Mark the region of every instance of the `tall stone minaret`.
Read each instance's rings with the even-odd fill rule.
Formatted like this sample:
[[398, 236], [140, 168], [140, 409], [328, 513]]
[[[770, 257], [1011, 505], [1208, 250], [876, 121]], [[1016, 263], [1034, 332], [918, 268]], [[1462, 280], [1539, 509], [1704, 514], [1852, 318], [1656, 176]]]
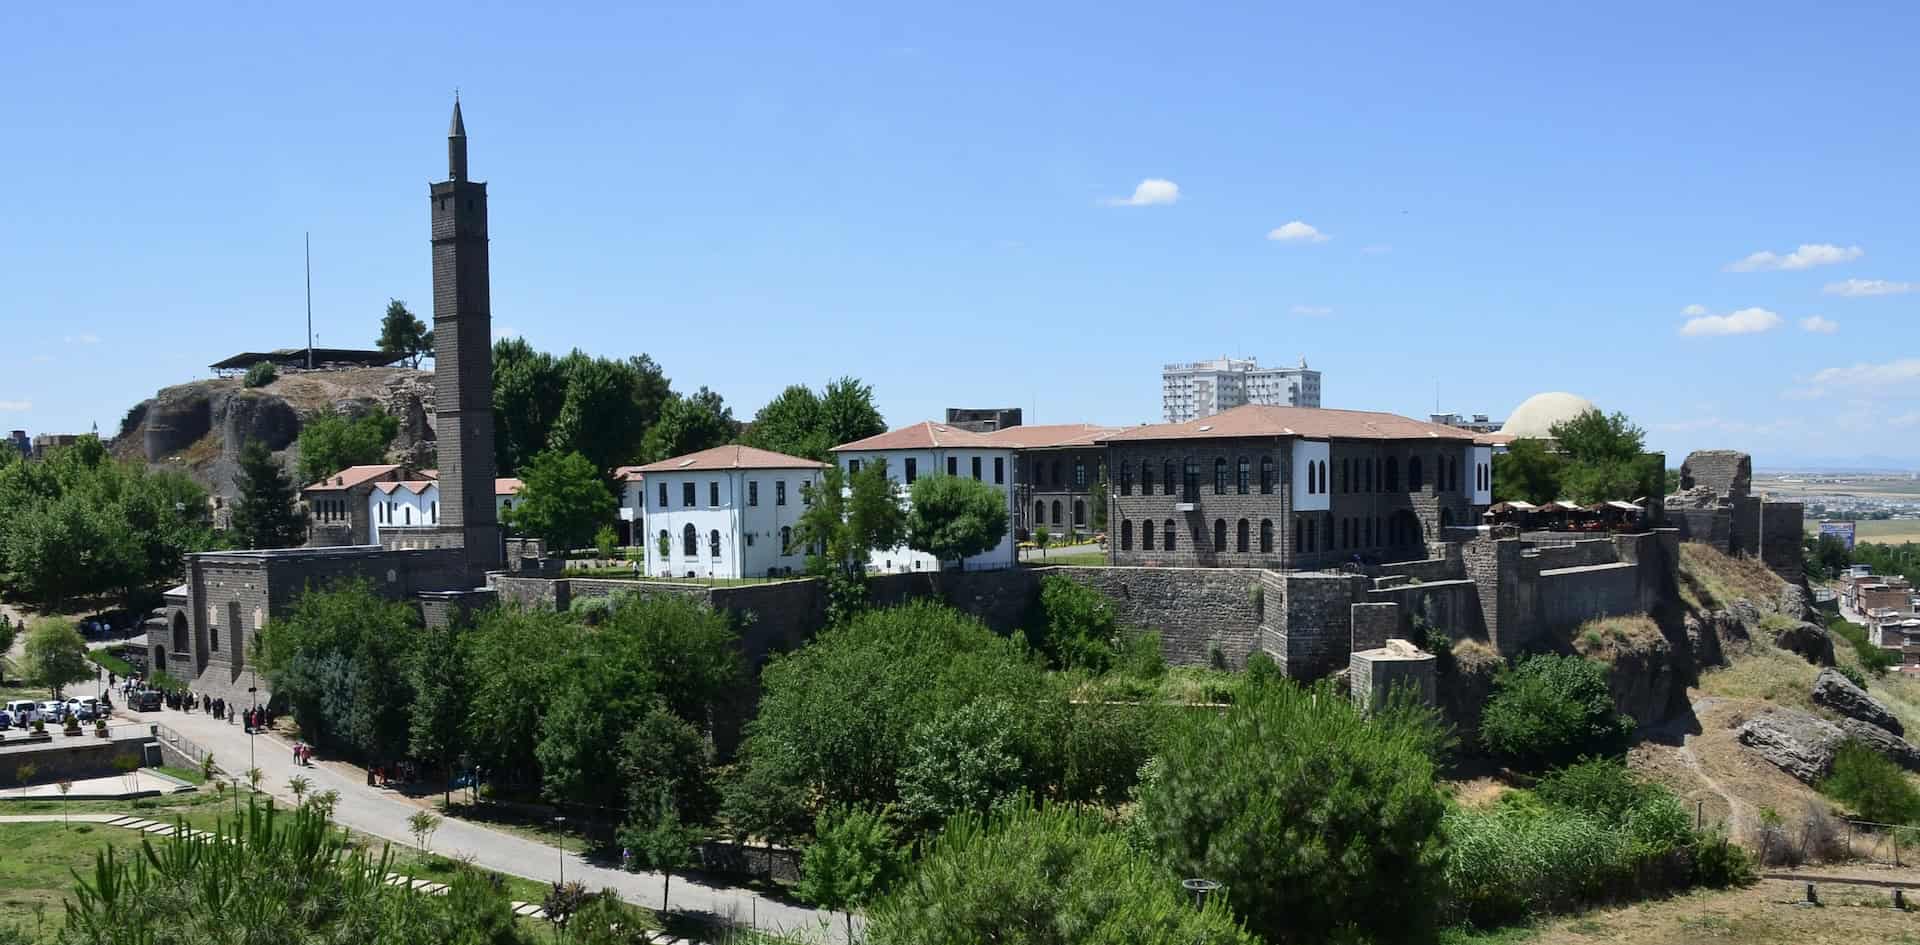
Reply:
[[433, 268], [433, 327], [435, 342], [435, 397], [441, 528], [459, 533], [467, 553], [469, 571], [476, 577], [485, 570], [500, 569], [504, 556], [494, 497], [495, 464], [494, 427], [491, 405], [491, 344], [486, 184], [468, 180], [467, 140], [457, 95], [448, 140], [449, 180], [430, 185]]

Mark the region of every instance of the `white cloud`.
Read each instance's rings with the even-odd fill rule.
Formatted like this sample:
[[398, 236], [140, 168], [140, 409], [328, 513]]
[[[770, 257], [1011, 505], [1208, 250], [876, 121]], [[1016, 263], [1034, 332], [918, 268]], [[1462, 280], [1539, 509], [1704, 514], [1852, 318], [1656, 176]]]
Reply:
[[17, 413], [30, 411], [34, 405], [29, 401], [21, 400], [0, 400], [0, 412], [9, 413]]
[[1691, 304], [1682, 309], [1681, 314], [1691, 317], [1702, 316], [1708, 314], [1708, 310], [1704, 305], [1696, 304]]
[[1373, 244], [1361, 248], [1360, 252], [1365, 255], [1384, 255], [1392, 252], [1393, 247], [1389, 244]]
[[1817, 315], [1805, 318], [1800, 320], [1801, 327], [1808, 332], [1824, 334], [1832, 334], [1836, 332], [1839, 326], [1836, 322]]
[[1822, 289], [1825, 294], [1849, 297], [1865, 297], [1904, 294], [1920, 289], [1920, 284], [1873, 279], [1850, 279], [1839, 282], [1829, 283]]
[[1310, 242], [1314, 243], [1325, 242], [1331, 238], [1313, 226], [1302, 221], [1295, 220], [1269, 231], [1265, 238], [1271, 241], [1288, 242]]
[[100, 339], [95, 333], [88, 332], [75, 335], [69, 335], [64, 337], [64, 341], [69, 344], [93, 345], [98, 343]]
[[1901, 428], [1916, 426], [1920, 426], [1920, 412], [1912, 412], [1889, 418], [1884, 421], [1887, 426]]
[[1291, 309], [1292, 314], [1299, 316], [1314, 317], [1321, 317], [1333, 314], [1334, 309], [1328, 306], [1294, 305]]
[[1810, 380], [1816, 385], [1879, 388], [1899, 386], [1920, 382], [1920, 358], [1905, 358], [1882, 363], [1861, 363], [1846, 367], [1833, 367], [1816, 372]]
[[1722, 435], [1753, 436], [1764, 436], [1784, 434], [1800, 429], [1803, 425], [1798, 419], [1786, 418], [1760, 423], [1724, 418], [1717, 415], [1655, 424], [1656, 429], [1672, 433], [1694, 433], [1711, 432]]
[[1864, 255], [1864, 250], [1857, 246], [1842, 247], [1831, 244], [1803, 244], [1791, 252], [1783, 255], [1768, 251], [1760, 251], [1725, 266], [1726, 271], [1745, 272], [1779, 270], [1799, 270], [1851, 261]]
[[1120, 197], [1108, 198], [1101, 202], [1108, 206], [1140, 206], [1169, 205], [1175, 203], [1179, 197], [1179, 186], [1174, 182], [1166, 179], [1151, 178], [1141, 180], [1130, 197]]
[[1725, 315], [1703, 315], [1689, 319], [1680, 329], [1680, 333], [1687, 336], [1716, 336], [1748, 334], [1765, 332], [1779, 326], [1783, 321], [1778, 314], [1764, 308], [1750, 307]]

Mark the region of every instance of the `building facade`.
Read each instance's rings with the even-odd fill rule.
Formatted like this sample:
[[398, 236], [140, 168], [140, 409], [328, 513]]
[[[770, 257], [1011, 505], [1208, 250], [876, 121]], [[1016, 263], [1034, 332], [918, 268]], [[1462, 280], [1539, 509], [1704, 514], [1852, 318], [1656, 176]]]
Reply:
[[1162, 368], [1163, 422], [1173, 424], [1209, 416], [1243, 405], [1285, 406], [1317, 408], [1321, 406], [1321, 372], [1310, 369], [1303, 357], [1296, 368], [1264, 368], [1254, 359], [1223, 358], [1205, 361], [1169, 363]]
[[1023, 425], [1023, 411], [1019, 408], [949, 408], [945, 409], [945, 426], [975, 432], [988, 433]]
[[988, 435], [994, 443], [1013, 449], [1015, 490], [1013, 527], [1017, 540], [1031, 540], [1041, 526], [1055, 538], [1090, 537], [1103, 531], [1104, 522], [1100, 521], [1100, 485], [1106, 469], [1106, 448], [1097, 442], [1098, 438], [1120, 432], [1123, 428], [1081, 424], [1066, 424], [1008, 428]]
[[1383, 562], [1425, 559], [1445, 528], [1478, 524], [1478, 513], [1491, 503], [1491, 455], [1465, 431], [1384, 413], [1248, 405], [1202, 421], [1139, 427], [1105, 437], [1111, 487], [1107, 529], [1110, 560], [1116, 565], [1246, 567], [1281, 570], [1324, 568], [1354, 561]]
[[659, 577], [738, 579], [800, 573], [804, 568], [807, 549], [793, 537], [813, 486], [826, 466], [820, 462], [740, 445], [727, 445], [638, 467], [647, 487], [645, 571]]
[[399, 482], [409, 477], [407, 470], [399, 464], [377, 464], [349, 467], [302, 489], [302, 496], [308, 508], [309, 533], [308, 546], [315, 547], [363, 546], [378, 543], [373, 526], [373, 497], [379, 484]]
[[[1006, 497], [1009, 527], [1000, 542], [990, 550], [964, 559], [962, 567], [969, 570], [986, 570], [1016, 566], [1016, 541], [1013, 529], [1015, 492], [1013, 481], [1015, 450], [989, 435], [926, 421], [833, 448], [836, 463], [849, 474], [875, 463], [884, 463], [903, 506], [910, 505], [909, 487], [921, 476], [941, 474], [974, 479], [994, 486]], [[902, 546], [872, 551], [869, 570], [886, 573], [939, 570], [947, 562], [936, 562], [931, 555]]]

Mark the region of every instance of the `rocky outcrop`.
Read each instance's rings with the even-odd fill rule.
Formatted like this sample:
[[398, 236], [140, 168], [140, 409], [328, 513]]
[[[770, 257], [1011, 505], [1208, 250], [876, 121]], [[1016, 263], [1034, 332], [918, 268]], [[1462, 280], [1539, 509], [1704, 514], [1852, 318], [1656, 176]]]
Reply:
[[1663, 638], [1632, 647], [1616, 647], [1611, 654], [1608, 675], [1609, 690], [1618, 711], [1633, 718], [1640, 727], [1649, 727], [1670, 717], [1678, 707], [1675, 703], [1676, 697], [1684, 694], [1685, 681], [1675, 669], [1671, 645]]
[[1775, 630], [1773, 640], [1776, 645], [1798, 655], [1817, 666], [1830, 667], [1835, 664], [1834, 647], [1831, 635], [1826, 629], [1810, 622], [1802, 622]]
[[1804, 783], [1814, 785], [1831, 771], [1834, 755], [1847, 736], [1838, 726], [1805, 712], [1791, 709], [1776, 708], [1768, 713], [1745, 722], [1736, 732], [1737, 740], [1769, 763]]
[[1723, 666], [1729, 663], [1732, 655], [1745, 653], [1749, 649], [1750, 635], [1747, 627], [1741, 623], [1728, 611], [1712, 611], [1704, 613], [1687, 613], [1683, 619], [1683, 627], [1696, 667]]
[[1920, 771], [1920, 749], [1898, 736], [1879, 726], [1853, 718], [1843, 718], [1835, 724], [1849, 738], [1866, 745], [1910, 771]]
[[1812, 689], [1812, 701], [1850, 719], [1855, 719], [1899, 736], [1905, 735], [1903, 725], [1888, 709], [1835, 669], [1825, 669], [1818, 674]]
[[1796, 621], [1810, 621], [1814, 619], [1815, 614], [1805, 589], [1798, 584], [1789, 584], [1781, 590], [1777, 605], [1779, 612], [1784, 616]]

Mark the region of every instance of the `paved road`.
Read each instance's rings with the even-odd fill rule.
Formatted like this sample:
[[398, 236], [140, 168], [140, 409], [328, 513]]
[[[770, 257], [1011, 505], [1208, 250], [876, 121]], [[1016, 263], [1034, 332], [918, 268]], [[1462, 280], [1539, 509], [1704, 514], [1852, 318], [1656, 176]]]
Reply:
[[[431, 805], [385, 790], [367, 787], [363, 770], [342, 763], [320, 762], [304, 770], [293, 763], [290, 743], [269, 734], [254, 738], [255, 763], [265, 774], [261, 789], [288, 803], [294, 797], [286, 782], [294, 775], [305, 775], [313, 784], [313, 791], [337, 790], [341, 798], [333, 814], [343, 826], [411, 848], [406, 818]], [[431, 837], [431, 850], [455, 858], [468, 858], [483, 868], [548, 883], [558, 877], [563, 856], [559, 848], [448, 817]], [[771, 932], [801, 931], [817, 935], [829, 914], [768, 899], [749, 890], [701, 885], [676, 876], [670, 887], [672, 909], [729, 917]], [[121, 709], [117, 714], [136, 720], [164, 724], [213, 754], [221, 770], [238, 774], [249, 767], [249, 738], [240, 727], [200, 713], [170, 711], [134, 712]], [[564, 853], [564, 874], [595, 889], [615, 888], [624, 900], [655, 909], [661, 900], [663, 879], [658, 873], [631, 873], [589, 865], [576, 852]], [[844, 941], [845, 924], [837, 920], [824, 923], [831, 941]]]

